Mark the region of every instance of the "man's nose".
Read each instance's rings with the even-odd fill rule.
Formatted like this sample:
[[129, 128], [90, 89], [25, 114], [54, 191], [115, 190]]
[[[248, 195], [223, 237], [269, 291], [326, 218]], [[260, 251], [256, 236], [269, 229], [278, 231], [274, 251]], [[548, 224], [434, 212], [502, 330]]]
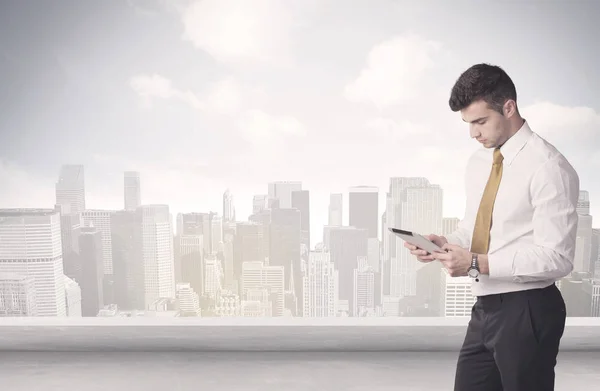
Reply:
[[476, 138], [480, 136], [480, 133], [477, 128], [474, 124], [470, 124], [470, 134], [471, 138]]

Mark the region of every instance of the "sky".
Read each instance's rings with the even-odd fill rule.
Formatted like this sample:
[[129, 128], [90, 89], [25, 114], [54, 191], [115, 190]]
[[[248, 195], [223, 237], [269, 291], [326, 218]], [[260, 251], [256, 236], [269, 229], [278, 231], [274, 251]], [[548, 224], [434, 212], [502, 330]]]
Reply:
[[210, 210], [222, 213], [222, 194], [228, 187], [233, 194], [238, 219], [245, 220], [251, 212], [253, 194], [266, 194], [268, 181], [303, 181], [303, 188], [310, 191], [312, 243], [320, 242], [330, 193], [347, 191], [350, 186], [367, 185], [380, 187], [380, 215], [391, 176], [423, 176], [444, 189], [444, 216], [461, 218], [464, 208], [464, 167], [469, 156], [479, 145], [469, 138], [468, 127], [448, 106], [449, 91], [460, 73], [475, 63], [486, 62], [504, 67], [516, 84], [519, 108], [533, 130], [560, 149], [579, 172], [582, 189], [590, 192], [592, 215], [600, 216], [600, 100], [598, 3], [593, 1], [426, 1], [418, 2], [378, 0], [345, 2], [338, 0], [197, 0], [110, 0], [100, 2], [40, 1], [2, 2], [0, 14], [0, 207], [53, 207], [54, 187], [61, 164], [85, 164], [87, 208], [116, 209], [123, 208], [123, 170], [135, 170], [141, 173], [143, 203], [168, 203], [173, 213]]

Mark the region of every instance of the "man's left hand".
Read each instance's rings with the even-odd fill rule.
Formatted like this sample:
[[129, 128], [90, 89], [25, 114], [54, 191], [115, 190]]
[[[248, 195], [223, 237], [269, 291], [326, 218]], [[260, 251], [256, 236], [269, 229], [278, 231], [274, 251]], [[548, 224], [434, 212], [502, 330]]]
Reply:
[[472, 254], [469, 250], [456, 245], [450, 244], [447, 243], [441, 248], [447, 252], [435, 252], [432, 254], [434, 258], [440, 261], [448, 271], [451, 277], [467, 276], [467, 272], [471, 264], [472, 258]]

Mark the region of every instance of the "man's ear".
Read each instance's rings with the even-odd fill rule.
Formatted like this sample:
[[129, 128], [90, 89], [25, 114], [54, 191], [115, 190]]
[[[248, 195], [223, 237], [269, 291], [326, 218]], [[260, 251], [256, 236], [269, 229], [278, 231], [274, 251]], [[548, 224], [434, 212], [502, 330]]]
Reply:
[[513, 116], [517, 111], [516, 103], [514, 100], [510, 99], [504, 103], [503, 108], [503, 113], [506, 118], [509, 118]]

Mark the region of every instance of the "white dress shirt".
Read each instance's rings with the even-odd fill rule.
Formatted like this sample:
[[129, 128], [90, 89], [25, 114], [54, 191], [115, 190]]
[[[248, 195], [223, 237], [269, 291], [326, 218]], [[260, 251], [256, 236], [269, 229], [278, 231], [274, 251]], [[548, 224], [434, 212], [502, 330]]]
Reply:
[[[489, 275], [480, 275], [479, 282], [472, 281], [472, 293], [477, 296], [546, 287], [570, 273], [573, 268], [578, 220], [576, 209], [579, 196], [579, 178], [575, 170], [566, 159], [556, 148], [530, 129], [526, 122], [500, 149], [503, 156], [503, 172], [493, 211], [488, 255], [489, 265]], [[493, 156], [493, 149], [480, 148], [470, 157], [466, 170], [466, 205], [464, 219], [460, 222], [456, 231], [446, 237], [449, 243], [470, 249], [475, 220], [483, 193], [491, 171]]]

